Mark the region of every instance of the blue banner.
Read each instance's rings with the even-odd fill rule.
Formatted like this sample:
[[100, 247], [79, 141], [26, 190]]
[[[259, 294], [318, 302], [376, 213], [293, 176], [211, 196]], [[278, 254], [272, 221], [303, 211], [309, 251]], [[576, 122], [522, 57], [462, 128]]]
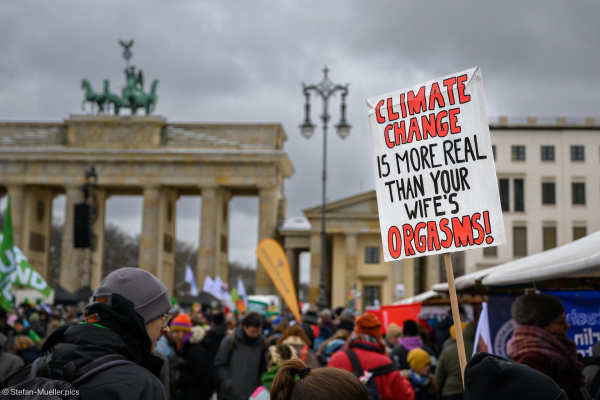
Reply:
[[491, 341], [492, 347], [489, 352], [506, 358], [506, 345], [508, 341], [512, 336], [513, 332], [517, 325], [512, 318], [511, 313], [511, 306], [513, 302], [518, 296], [514, 295], [488, 295], [488, 315]]
[[568, 331], [567, 336], [576, 343], [578, 351], [583, 357], [592, 357], [592, 346], [600, 340], [600, 292], [596, 291], [543, 291], [543, 293], [555, 296], [560, 299], [565, 308], [566, 319], [571, 328]]

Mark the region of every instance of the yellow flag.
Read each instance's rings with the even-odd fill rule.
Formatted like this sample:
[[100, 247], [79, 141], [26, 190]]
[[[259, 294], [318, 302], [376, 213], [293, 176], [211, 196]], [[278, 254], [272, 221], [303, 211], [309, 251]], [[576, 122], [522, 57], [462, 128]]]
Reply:
[[256, 253], [260, 262], [266, 270], [278, 291], [298, 322], [302, 322], [301, 318], [295, 289], [291, 271], [289, 264], [283, 249], [279, 243], [273, 239], [268, 238], [262, 240], [257, 247]]

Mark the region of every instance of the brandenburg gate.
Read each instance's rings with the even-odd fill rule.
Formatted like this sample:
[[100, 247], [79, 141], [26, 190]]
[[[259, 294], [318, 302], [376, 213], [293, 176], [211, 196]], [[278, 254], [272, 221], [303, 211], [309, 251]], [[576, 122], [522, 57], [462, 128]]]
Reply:
[[[48, 281], [53, 196], [66, 193], [66, 202], [60, 271], [60, 286], [73, 293], [79, 288], [78, 250], [74, 249], [74, 205], [83, 201], [84, 170], [91, 165], [96, 169], [98, 183], [96, 218], [92, 225], [93, 237], [90, 286], [94, 291], [103, 277], [105, 203], [111, 195], [143, 195], [142, 226], [139, 253], [139, 267], [151, 272], [160, 278], [173, 293], [174, 281], [176, 203], [179, 196], [202, 195], [200, 239], [197, 268], [197, 281], [201, 286], [206, 275], [228, 277], [229, 202], [232, 196], [259, 196], [259, 239], [276, 237], [278, 222], [285, 218], [286, 204], [283, 192], [284, 179], [292, 176], [294, 170], [283, 146], [286, 136], [280, 124], [219, 124], [167, 123], [166, 119], [158, 116], [72, 115], [61, 123], [0, 122], [0, 192], [10, 194], [15, 243], [26, 255], [35, 269]], [[269, 277], [258, 264], [256, 293], [274, 293]]]

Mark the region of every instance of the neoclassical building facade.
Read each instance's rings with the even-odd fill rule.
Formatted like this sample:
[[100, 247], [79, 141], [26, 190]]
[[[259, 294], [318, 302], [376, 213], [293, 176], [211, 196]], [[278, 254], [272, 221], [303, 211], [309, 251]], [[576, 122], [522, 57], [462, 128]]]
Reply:
[[[83, 201], [84, 170], [91, 165], [96, 169], [98, 186], [96, 216], [93, 222], [93, 243], [89, 284], [93, 291], [103, 277], [105, 203], [109, 196], [125, 194], [144, 196], [139, 256], [139, 267], [154, 273], [173, 291], [174, 249], [176, 202], [179, 196], [202, 195], [200, 241], [196, 274], [199, 283], [203, 282], [205, 276], [228, 275], [228, 205], [232, 196], [257, 196], [259, 200], [259, 239], [277, 237], [277, 225], [284, 219], [286, 203], [283, 192], [283, 181], [292, 175], [294, 170], [283, 148], [286, 136], [280, 124], [173, 124], [158, 116], [101, 116], [73, 115], [64, 121], [52, 123], [0, 122], [0, 194], [10, 194], [15, 243], [29, 259], [33, 267], [48, 280], [48, 269], [53, 196], [66, 194], [65, 222], [62, 241], [60, 286], [73, 293], [81, 286], [81, 251], [73, 247], [74, 205]], [[262, 268], [258, 268], [256, 292], [270, 294], [273, 290], [269, 277]]]

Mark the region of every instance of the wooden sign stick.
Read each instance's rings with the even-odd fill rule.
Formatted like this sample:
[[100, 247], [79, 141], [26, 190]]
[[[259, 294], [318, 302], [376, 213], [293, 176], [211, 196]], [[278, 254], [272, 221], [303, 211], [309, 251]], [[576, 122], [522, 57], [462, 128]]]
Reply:
[[451, 257], [451, 253], [444, 253], [444, 259], [448, 283], [450, 300], [456, 336], [460, 366], [463, 383], [463, 389], [464, 387], [464, 374], [467, 363], [462, 331], [462, 327], [460, 318], [459, 309], [453, 273]]

